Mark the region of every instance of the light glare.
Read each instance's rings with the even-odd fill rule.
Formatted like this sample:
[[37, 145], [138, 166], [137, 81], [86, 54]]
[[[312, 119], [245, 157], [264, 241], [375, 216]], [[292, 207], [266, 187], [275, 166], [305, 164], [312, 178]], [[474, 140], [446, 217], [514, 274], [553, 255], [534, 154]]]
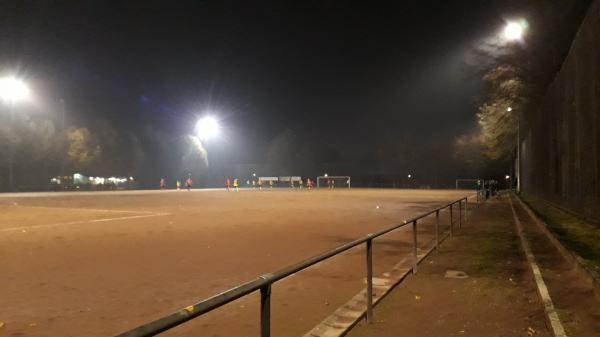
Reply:
[[508, 23], [504, 30], [504, 36], [507, 40], [512, 41], [521, 39], [521, 38], [523, 34], [523, 28], [521, 24], [515, 22], [512, 22]]
[[208, 116], [209, 117], [204, 117], [199, 120], [196, 125], [196, 129], [197, 135], [201, 140], [206, 140], [218, 136], [220, 129], [219, 123], [215, 118]]
[[0, 79], [0, 97], [3, 101], [8, 102], [14, 102], [20, 100], [26, 99], [29, 95], [29, 90], [26, 84], [22, 81], [13, 77], [9, 77]]

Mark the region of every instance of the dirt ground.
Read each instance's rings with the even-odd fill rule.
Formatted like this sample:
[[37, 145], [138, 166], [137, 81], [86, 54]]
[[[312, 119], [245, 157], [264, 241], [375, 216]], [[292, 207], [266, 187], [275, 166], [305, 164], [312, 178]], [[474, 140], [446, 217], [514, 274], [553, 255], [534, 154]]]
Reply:
[[[0, 195], [0, 320], [0, 336], [111, 336], [170, 313], [241, 283], [309, 257], [371, 232], [379, 230], [447, 202], [468, 195], [467, 191], [340, 189], [334, 191], [278, 190], [229, 192], [212, 190], [182, 191], [133, 191], [127, 192], [10, 194]], [[365, 265], [364, 247], [357, 248], [277, 283], [273, 287], [272, 318], [273, 336], [301, 336], [364, 287]], [[258, 336], [258, 295], [253, 294], [170, 331], [165, 336]], [[374, 242], [374, 274], [385, 272], [410, 251], [411, 234], [407, 227]], [[432, 238], [432, 219], [419, 223], [419, 242], [424, 243]], [[443, 225], [447, 226], [447, 214], [442, 214]]]

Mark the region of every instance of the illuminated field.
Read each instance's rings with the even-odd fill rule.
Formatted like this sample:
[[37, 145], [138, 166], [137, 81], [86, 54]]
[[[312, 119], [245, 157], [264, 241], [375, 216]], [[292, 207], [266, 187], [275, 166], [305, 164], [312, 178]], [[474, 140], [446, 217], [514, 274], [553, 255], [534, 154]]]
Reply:
[[[278, 190], [233, 192], [200, 190], [196, 191], [153, 191], [78, 193], [53, 193], [0, 196], [0, 321], [4, 323], [0, 336], [110, 336], [169, 313], [263, 274], [271, 272], [371, 232], [382, 229], [441, 204], [467, 195], [467, 191], [340, 189], [336, 190]], [[302, 335], [364, 287], [364, 246], [281, 281], [273, 286], [273, 336]], [[230, 304], [166, 334], [173, 336], [258, 336], [258, 296], [253, 295]], [[374, 242], [375, 276], [385, 272], [410, 251], [410, 231], [403, 230]], [[433, 226], [424, 221], [419, 239], [425, 243]], [[445, 212], [442, 216], [446, 227], [448, 220]]]

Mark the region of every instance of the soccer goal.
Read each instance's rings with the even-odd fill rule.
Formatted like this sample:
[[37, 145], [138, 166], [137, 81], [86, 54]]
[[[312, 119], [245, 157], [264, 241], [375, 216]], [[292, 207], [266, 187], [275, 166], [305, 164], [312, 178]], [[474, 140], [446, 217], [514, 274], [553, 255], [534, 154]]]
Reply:
[[475, 190], [479, 189], [481, 184], [482, 184], [483, 180], [479, 179], [456, 179], [455, 183], [455, 187], [457, 190], [460, 189], [468, 190], [472, 189]]
[[317, 179], [317, 188], [321, 187], [326, 188], [351, 188], [351, 176], [318, 176]]

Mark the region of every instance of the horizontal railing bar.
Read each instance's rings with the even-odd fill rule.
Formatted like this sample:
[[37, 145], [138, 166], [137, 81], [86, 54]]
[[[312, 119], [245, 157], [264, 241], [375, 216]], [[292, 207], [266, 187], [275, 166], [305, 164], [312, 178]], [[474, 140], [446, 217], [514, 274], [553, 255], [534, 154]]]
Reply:
[[164, 317], [140, 326], [129, 331], [118, 335], [115, 337], [146, 337], [153, 336], [182, 324], [192, 319], [251, 293], [258, 290], [267, 284], [271, 284], [314, 265], [322, 261], [332, 257], [378, 237], [393, 231], [448, 207], [469, 198], [465, 197], [435, 208], [435, 209], [406, 220], [402, 223], [347, 243], [279, 270], [273, 273], [264, 275], [254, 280], [235, 287]]
[[235, 287], [188, 307], [181, 309], [174, 313], [138, 327], [116, 336], [119, 337], [143, 337], [152, 336], [165, 331], [182, 324], [194, 318], [251, 293], [259, 289], [269, 281], [259, 277], [257, 279]]

